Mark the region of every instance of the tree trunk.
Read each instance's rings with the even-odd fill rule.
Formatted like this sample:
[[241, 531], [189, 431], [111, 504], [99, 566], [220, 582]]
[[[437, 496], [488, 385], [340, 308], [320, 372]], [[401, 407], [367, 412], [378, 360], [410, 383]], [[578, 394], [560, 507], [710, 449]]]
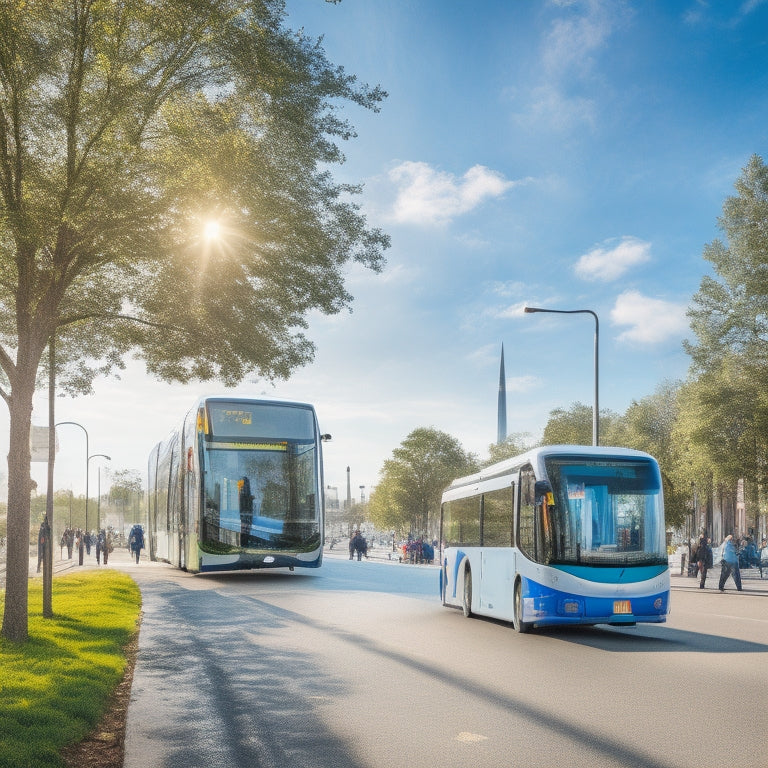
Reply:
[[30, 447], [29, 442], [36, 367], [29, 366], [25, 369], [17, 369], [9, 404], [10, 422], [10, 433], [8, 463], [8, 492], [6, 590], [2, 632], [2, 637], [15, 642], [25, 642], [28, 637], [28, 575], [30, 551]]

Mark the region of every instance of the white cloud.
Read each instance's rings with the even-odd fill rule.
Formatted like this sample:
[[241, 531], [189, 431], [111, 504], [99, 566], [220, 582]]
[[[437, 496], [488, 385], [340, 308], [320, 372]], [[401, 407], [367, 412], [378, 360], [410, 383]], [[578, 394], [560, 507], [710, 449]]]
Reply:
[[510, 298], [519, 296], [525, 293], [528, 288], [527, 284], [521, 281], [515, 281], [511, 280], [506, 282], [498, 281], [491, 284], [490, 288], [490, 292], [495, 295], [505, 298]]
[[606, 84], [599, 66], [600, 60], [614, 31], [623, 24], [629, 13], [623, 5], [609, 0], [588, 0], [584, 2], [556, 1], [550, 4], [556, 9], [554, 18], [542, 42], [539, 65], [530, 80], [529, 88], [516, 88], [511, 97], [520, 105], [514, 117], [517, 123], [532, 130], [566, 134], [596, 128], [599, 118], [599, 105], [604, 98]]
[[561, 89], [550, 83], [535, 87], [531, 90], [529, 103], [525, 106], [525, 113], [516, 115], [516, 119], [519, 124], [532, 126], [545, 126], [550, 131], [567, 132], [584, 125], [594, 129], [597, 121], [595, 100], [587, 98], [568, 95]]
[[488, 198], [499, 197], [514, 184], [499, 173], [481, 165], [474, 165], [460, 179], [449, 173], [436, 170], [424, 162], [406, 161], [389, 171], [389, 178], [397, 187], [397, 195], [391, 216], [396, 222], [434, 225], [445, 224], [457, 216], [473, 210]]
[[616, 325], [629, 326], [628, 330], [619, 335], [618, 340], [643, 344], [656, 344], [671, 338], [684, 336], [689, 326], [686, 315], [687, 305], [665, 301], [644, 296], [639, 291], [626, 291], [619, 296], [610, 314], [611, 322]]
[[530, 304], [530, 302], [522, 301], [497, 310], [493, 313], [496, 318], [502, 319], [506, 319], [518, 317], [523, 317], [525, 313], [524, 311], [526, 306]]
[[591, 58], [593, 53], [602, 49], [615, 26], [615, 7], [612, 3], [592, 2], [584, 6], [585, 12], [582, 16], [573, 13], [573, 7], [566, 7], [568, 15], [558, 18], [554, 21], [546, 41], [546, 46], [542, 58], [546, 71], [552, 74], [572, 77], [574, 73], [584, 75], [592, 71], [594, 63]]
[[515, 392], [520, 393], [530, 391], [534, 389], [538, 385], [540, 381], [538, 377], [531, 375], [507, 378], [506, 383], [507, 392]]
[[600, 280], [606, 282], [618, 279], [631, 268], [650, 260], [650, 254], [651, 244], [630, 236], [625, 236], [618, 241], [614, 240], [605, 241], [601, 246], [596, 247], [580, 257], [574, 268], [577, 275], [585, 280]]

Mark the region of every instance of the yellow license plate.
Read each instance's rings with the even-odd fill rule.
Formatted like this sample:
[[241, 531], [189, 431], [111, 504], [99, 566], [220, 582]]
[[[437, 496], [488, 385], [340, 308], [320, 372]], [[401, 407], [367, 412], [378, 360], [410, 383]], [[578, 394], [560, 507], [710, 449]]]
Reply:
[[629, 600], [614, 600], [614, 606], [613, 610], [614, 614], [632, 614], [631, 605]]

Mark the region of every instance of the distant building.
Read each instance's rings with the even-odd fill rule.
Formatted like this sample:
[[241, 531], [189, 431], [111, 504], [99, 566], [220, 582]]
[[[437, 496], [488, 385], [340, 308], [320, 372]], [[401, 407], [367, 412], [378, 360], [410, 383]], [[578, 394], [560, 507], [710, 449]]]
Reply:
[[504, 348], [502, 343], [499, 379], [498, 408], [497, 444], [503, 444], [507, 437], [507, 416], [506, 393], [506, 382], [504, 360]]

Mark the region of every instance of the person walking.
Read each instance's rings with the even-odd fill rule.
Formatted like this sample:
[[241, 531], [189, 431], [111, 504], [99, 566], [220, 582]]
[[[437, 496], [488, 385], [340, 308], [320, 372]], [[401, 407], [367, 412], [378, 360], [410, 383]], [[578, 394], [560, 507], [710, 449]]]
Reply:
[[44, 558], [48, 532], [47, 520], [44, 519], [40, 526], [38, 537], [38, 556], [37, 571], [39, 574]]
[[144, 534], [141, 525], [135, 524], [131, 530], [129, 536], [129, 547], [131, 552], [135, 557], [137, 565], [140, 559], [140, 553], [144, 546]]
[[103, 560], [103, 564], [106, 566], [108, 563], [108, 558], [109, 554], [112, 550], [112, 541], [111, 536], [108, 530], [103, 530], [104, 536], [104, 544], [102, 552]]
[[711, 545], [711, 541], [706, 534], [706, 530], [702, 530], [696, 550], [700, 580], [699, 588], [704, 589], [708, 570], [713, 564], [713, 555]]
[[733, 575], [734, 582], [738, 591], [742, 591], [741, 577], [739, 567], [738, 553], [731, 534], [724, 539], [721, 566], [721, 573], [719, 583], [719, 591], [724, 592], [725, 584], [729, 576]]
[[106, 538], [105, 533], [102, 529], [97, 535], [96, 544], [96, 556], [97, 564], [100, 564], [101, 556], [103, 552], [105, 554], [104, 561], [105, 565], [107, 561], [106, 548]]

